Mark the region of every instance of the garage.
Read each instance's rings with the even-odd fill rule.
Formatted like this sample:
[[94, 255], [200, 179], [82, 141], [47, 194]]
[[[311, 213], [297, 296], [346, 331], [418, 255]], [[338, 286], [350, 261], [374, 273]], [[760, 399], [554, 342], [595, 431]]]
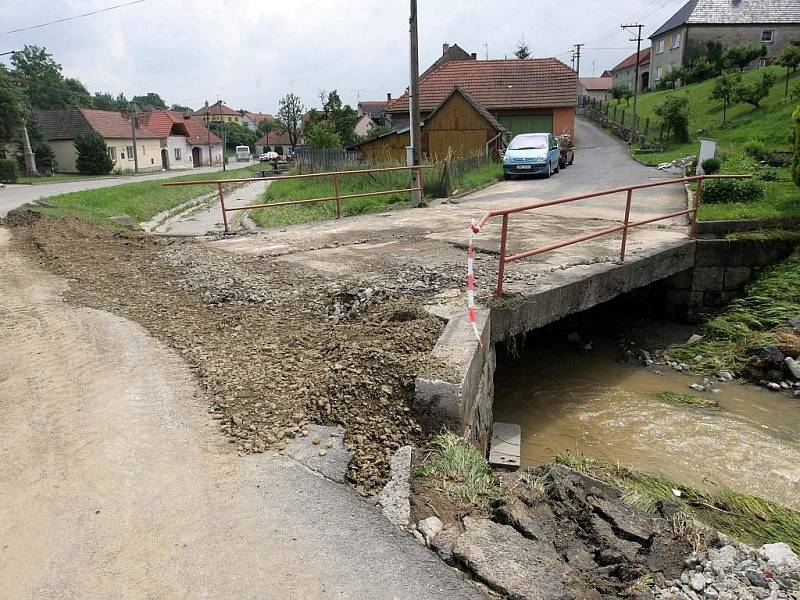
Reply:
[[519, 134], [526, 133], [554, 133], [554, 122], [552, 113], [548, 114], [529, 115], [507, 116], [499, 116], [498, 119], [503, 126], [511, 133], [512, 137]]

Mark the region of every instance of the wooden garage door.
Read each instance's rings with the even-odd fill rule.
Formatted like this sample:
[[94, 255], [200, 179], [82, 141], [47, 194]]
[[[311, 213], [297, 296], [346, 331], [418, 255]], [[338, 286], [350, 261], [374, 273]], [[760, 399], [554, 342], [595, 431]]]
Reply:
[[524, 133], [553, 133], [553, 113], [542, 115], [510, 116], [503, 116], [499, 117], [499, 121], [511, 132], [512, 137]]

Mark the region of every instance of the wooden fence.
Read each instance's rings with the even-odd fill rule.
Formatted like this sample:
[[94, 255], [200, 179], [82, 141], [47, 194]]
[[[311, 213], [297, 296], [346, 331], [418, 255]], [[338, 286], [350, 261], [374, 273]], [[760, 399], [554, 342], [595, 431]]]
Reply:
[[367, 168], [368, 165], [364, 162], [361, 153], [334, 148], [328, 149], [322, 149], [302, 148], [295, 149], [295, 164], [301, 174], [308, 173], [333, 171], [342, 170], [350, 170], [356, 168]]

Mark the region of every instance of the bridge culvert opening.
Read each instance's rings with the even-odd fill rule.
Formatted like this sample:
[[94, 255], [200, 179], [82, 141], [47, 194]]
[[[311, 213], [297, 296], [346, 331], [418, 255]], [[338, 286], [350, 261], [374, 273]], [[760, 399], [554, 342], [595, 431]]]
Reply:
[[[692, 384], [704, 385], [704, 377], [678, 371], [667, 363], [671, 347], [684, 342], [698, 331], [695, 326], [648, 315], [635, 296], [628, 296], [577, 314], [498, 346], [493, 413], [494, 422], [517, 423], [522, 429], [521, 459], [523, 468], [551, 462], [556, 455], [566, 453], [586, 455], [709, 489], [731, 489], [770, 498], [800, 510], [800, 501], [796, 492], [800, 479], [800, 413], [791, 395], [775, 393], [753, 385], [709, 379], [708, 392], [689, 389]], [[684, 398], [701, 400], [700, 404], [683, 404]]]

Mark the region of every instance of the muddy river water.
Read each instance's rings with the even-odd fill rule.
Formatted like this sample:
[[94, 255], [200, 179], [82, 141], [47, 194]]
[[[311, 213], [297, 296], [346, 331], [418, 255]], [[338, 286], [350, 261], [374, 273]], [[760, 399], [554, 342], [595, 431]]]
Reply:
[[670, 404], [656, 397], [660, 391], [689, 392], [688, 385], [703, 379], [679, 373], [667, 367], [654, 369], [620, 362], [621, 348], [613, 339], [595, 337], [591, 351], [570, 343], [558, 332], [527, 339], [522, 357], [500, 359], [495, 379], [495, 421], [521, 424], [523, 467], [548, 462], [559, 452], [570, 452], [615, 462], [643, 471], [661, 474], [676, 481], [706, 488], [733, 489], [769, 498], [800, 510], [800, 402], [789, 396], [738, 383], [720, 383], [721, 394], [714, 394], [722, 410], [710, 410]]

